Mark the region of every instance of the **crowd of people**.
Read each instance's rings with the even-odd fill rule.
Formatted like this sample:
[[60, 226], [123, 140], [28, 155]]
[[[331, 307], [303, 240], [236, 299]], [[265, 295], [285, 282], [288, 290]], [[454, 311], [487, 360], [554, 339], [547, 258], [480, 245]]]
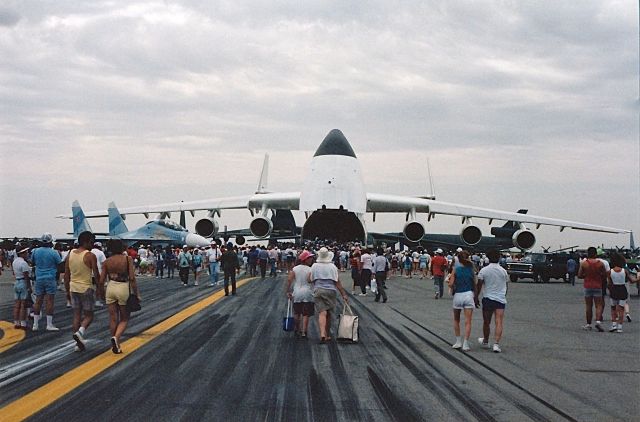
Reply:
[[[110, 319], [111, 344], [113, 353], [121, 353], [120, 342], [130, 316], [126, 306], [130, 293], [140, 298], [136, 277], [153, 277], [173, 279], [177, 268], [180, 282], [186, 288], [193, 273], [193, 285], [198, 286], [203, 274], [207, 273], [209, 287], [223, 285], [225, 296], [237, 294], [236, 278], [243, 269], [247, 276], [265, 278], [287, 273], [286, 297], [293, 302], [296, 337], [307, 338], [309, 319], [317, 314], [320, 342], [325, 343], [332, 341], [332, 322], [336, 313], [338, 294], [346, 304], [350, 300], [339, 276], [343, 271], [351, 275], [351, 295], [365, 296], [374, 295], [374, 301], [385, 303], [389, 300], [386, 281], [389, 276], [429, 278], [433, 280], [434, 300], [445, 297], [445, 284], [452, 299], [454, 342], [452, 348], [469, 352], [473, 310], [481, 307], [483, 318], [482, 336], [478, 340], [480, 345], [500, 354], [509, 276], [503, 266], [513, 258], [494, 249], [482, 254], [471, 253], [461, 248], [454, 251], [416, 249], [397, 251], [387, 247], [368, 248], [356, 242], [342, 244], [315, 242], [298, 245], [292, 243], [248, 246], [212, 243], [207, 248], [141, 246], [137, 248], [126, 247], [121, 240], [109, 240], [106, 252], [91, 232], [83, 232], [72, 250], [61, 244], [53, 245], [53, 237], [45, 232], [38, 248], [31, 248], [19, 244], [12, 250], [0, 250], [3, 263], [9, 262], [15, 276], [15, 293], [14, 322], [16, 328], [27, 329], [29, 316], [33, 318], [32, 331], [40, 330], [40, 321], [46, 317], [45, 331], [59, 331], [53, 322], [55, 290], [65, 290], [68, 305], [74, 311], [72, 335], [78, 352], [86, 348], [85, 334], [92, 322], [95, 308], [108, 305]], [[625, 257], [614, 253], [609, 261], [597, 257], [596, 248], [589, 248], [585, 258], [568, 260], [566, 273], [584, 279], [586, 330], [604, 331], [602, 324], [605, 295], [609, 292], [612, 324], [609, 331], [620, 333], [625, 319], [631, 321], [628, 305], [628, 283], [638, 283], [638, 279], [626, 266]], [[492, 322], [494, 326], [493, 345], [489, 344]], [[596, 322], [592, 326], [594, 306]], [[464, 332], [460, 329], [464, 316]]]

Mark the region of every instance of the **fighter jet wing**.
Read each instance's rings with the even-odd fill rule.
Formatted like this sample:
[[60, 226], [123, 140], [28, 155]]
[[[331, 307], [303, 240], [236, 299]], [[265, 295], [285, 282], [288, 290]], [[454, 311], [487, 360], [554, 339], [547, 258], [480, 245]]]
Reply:
[[629, 233], [630, 230], [594, 225], [571, 221], [537, 216], [529, 214], [524, 214], [451, 203], [436, 200], [374, 193], [367, 193], [367, 211], [378, 213], [392, 212], [403, 213], [427, 213], [431, 217], [437, 214], [459, 216], [465, 218], [479, 218], [491, 220], [510, 221], [533, 224], [537, 227], [544, 225], [555, 226], [563, 228], [610, 233]]
[[[235, 197], [217, 198], [195, 201], [185, 201], [123, 208], [119, 208], [120, 215], [139, 214], [143, 214], [147, 217], [149, 214], [162, 213], [169, 214], [173, 212], [187, 211], [192, 212], [204, 210], [245, 209], [258, 210], [264, 207], [272, 209], [282, 209], [297, 210], [299, 207], [300, 192], [291, 192], [289, 193], [263, 193]], [[85, 212], [85, 216], [89, 218], [102, 217], [108, 217], [108, 210], [94, 210]], [[58, 215], [57, 218], [72, 218], [71, 214]]]

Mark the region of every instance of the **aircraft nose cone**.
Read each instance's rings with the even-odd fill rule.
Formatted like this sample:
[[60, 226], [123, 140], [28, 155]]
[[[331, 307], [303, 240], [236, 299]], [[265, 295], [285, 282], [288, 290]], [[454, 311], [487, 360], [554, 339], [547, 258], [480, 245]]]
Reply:
[[316, 151], [313, 157], [324, 155], [339, 155], [357, 158], [351, 146], [342, 132], [337, 129], [332, 129], [327, 135]]
[[188, 233], [186, 237], [185, 242], [189, 247], [205, 247], [209, 245], [209, 241], [205, 238], [197, 234], [192, 233]]

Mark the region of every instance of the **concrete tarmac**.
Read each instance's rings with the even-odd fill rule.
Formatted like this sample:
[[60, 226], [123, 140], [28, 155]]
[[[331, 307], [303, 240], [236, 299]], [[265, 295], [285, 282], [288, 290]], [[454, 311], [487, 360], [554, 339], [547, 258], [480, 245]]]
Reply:
[[[43, 385], [43, 392], [29, 399], [32, 403], [52, 394], [52, 403], [34, 414], [24, 413], [30, 420], [91, 420], [350, 421], [478, 420], [489, 421], [589, 421], [640, 420], [640, 319], [625, 324], [623, 333], [583, 332], [584, 316], [582, 285], [510, 283], [501, 355], [481, 348], [476, 341], [481, 334], [481, 311], [474, 311], [470, 353], [453, 350], [451, 298], [434, 299], [432, 280], [394, 277], [388, 283], [389, 303], [374, 303], [372, 295], [350, 297], [354, 312], [360, 317], [360, 342], [356, 344], [319, 344], [316, 321], [312, 320], [309, 340], [296, 339], [281, 327], [286, 308], [284, 273], [275, 278], [255, 279], [240, 287], [236, 297], [224, 297], [133, 351], [124, 350], [123, 358], [98, 374], [87, 374], [89, 379], [60, 397], [54, 379], [69, 376], [84, 364], [98, 366], [109, 349], [108, 316], [106, 309], [99, 310], [88, 332], [88, 351], [73, 352], [70, 310], [65, 308], [63, 292], [57, 295], [55, 322], [61, 332], [28, 332], [25, 338], [0, 354], [0, 420], [5, 408]], [[144, 310], [133, 316], [125, 338], [137, 338], [149, 328], [219, 290], [206, 286], [204, 273], [199, 287], [182, 287], [177, 279], [139, 278]], [[11, 271], [6, 271], [0, 279], [0, 320], [12, 321]], [[632, 317], [640, 317], [635, 285], [631, 296]], [[351, 287], [349, 274], [341, 273], [345, 286]], [[611, 321], [607, 309], [606, 328]]]

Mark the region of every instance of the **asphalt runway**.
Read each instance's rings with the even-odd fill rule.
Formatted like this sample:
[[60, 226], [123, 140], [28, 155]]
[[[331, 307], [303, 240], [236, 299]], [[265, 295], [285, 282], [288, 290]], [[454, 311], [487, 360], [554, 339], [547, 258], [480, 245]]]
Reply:
[[[87, 352], [72, 352], [71, 311], [65, 308], [63, 294], [57, 295], [56, 323], [60, 333], [28, 332], [25, 338], [0, 354], [0, 419], [61, 420], [74, 421], [95, 420], [354, 421], [474, 420], [493, 421], [589, 421], [640, 420], [640, 320], [624, 324], [624, 334], [585, 332], [580, 328], [583, 323], [582, 285], [510, 283], [502, 355], [480, 348], [476, 339], [481, 336], [481, 312], [474, 312], [471, 352], [452, 350], [451, 299], [434, 300], [431, 280], [392, 278], [388, 283], [389, 303], [373, 303], [373, 296], [350, 298], [355, 312], [360, 316], [360, 344], [319, 344], [315, 320], [311, 324], [309, 340], [296, 339], [281, 328], [286, 308], [283, 274], [274, 279], [251, 279], [238, 289], [237, 297], [223, 297], [171, 328], [151, 329], [156, 324], [170, 324], [184, 309], [203, 300], [216, 300], [215, 290], [204, 285], [182, 288], [177, 279], [166, 280], [144, 277], [140, 279], [144, 310], [133, 317], [123, 345], [124, 354], [115, 359], [109, 350], [107, 310], [100, 310], [88, 332], [89, 343]], [[11, 279], [9, 270], [0, 280], [0, 319], [11, 322]], [[637, 290], [632, 287], [632, 316], [639, 318]], [[341, 273], [347, 287], [351, 284], [347, 273]], [[139, 348], [131, 350], [137, 340]]]

